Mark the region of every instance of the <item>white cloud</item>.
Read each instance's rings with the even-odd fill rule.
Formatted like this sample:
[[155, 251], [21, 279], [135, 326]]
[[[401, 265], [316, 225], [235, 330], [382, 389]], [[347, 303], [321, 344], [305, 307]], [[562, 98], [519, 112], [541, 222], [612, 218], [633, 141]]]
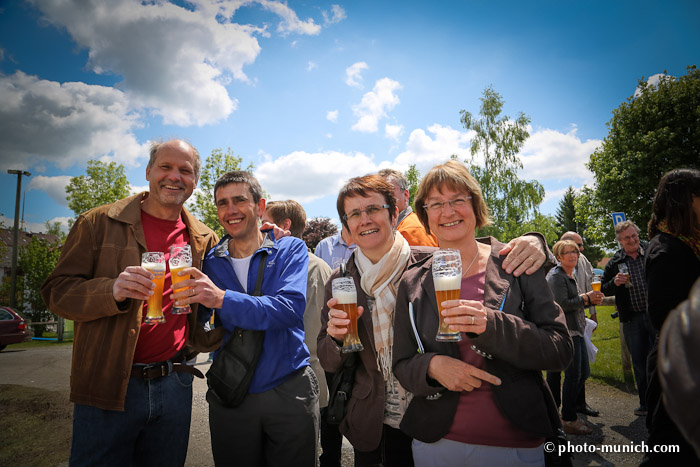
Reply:
[[331, 110], [333, 111], [328, 111], [326, 115], [326, 119], [330, 121], [330, 122], [337, 123], [338, 119], [339, 111], [337, 110]]
[[146, 146], [138, 143], [132, 131], [140, 126], [137, 113], [129, 110], [128, 100], [122, 91], [112, 88], [76, 82], [60, 83], [40, 79], [19, 71], [9, 76], [0, 75], [0, 101], [4, 103], [0, 108], [0, 151], [4, 161], [19, 169], [25, 169], [42, 161], [49, 161], [61, 168], [84, 163], [90, 159], [112, 160], [130, 167], [138, 166], [140, 159], [148, 155]]
[[359, 120], [352, 126], [352, 130], [363, 132], [373, 133], [378, 131], [378, 123], [380, 119], [386, 117], [388, 111], [392, 110], [401, 100], [393, 93], [403, 87], [399, 82], [386, 78], [382, 78], [376, 82], [373, 90], [365, 94], [358, 105], [353, 106], [353, 113]]
[[363, 79], [361, 75], [362, 71], [368, 69], [368, 65], [364, 62], [357, 62], [352, 65], [346, 69], [346, 76], [345, 83], [349, 86], [353, 87], [362, 88], [362, 83]]
[[311, 61], [310, 60], [307, 64], [307, 68], [306, 69], [307, 71], [311, 71], [316, 68], [317, 68], [317, 64], [315, 62]]
[[361, 153], [342, 153], [333, 151], [318, 153], [310, 153], [302, 151], [296, 151], [272, 161], [263, 162], [255, 171], [255, 175], [263, 188], [271, 195], [272, 199], [294, 199], [301, 203], [308, 202], [330, 195], [336, 196], [339, 190], [349, 178], [375, 172], [379, 169], [371, 158]]
[[71, 176], [56, 176], [50, 177], [48, 176], [38, 175], [31, 178], [28, 185], [27, 190], [38, 190], [43, 191], [49, 195], [57, 204], [64, 206], [69, 206], [66, 197], [66, 188], [70, 181]]
[[386, 137], [394, 140], [398, 140], [399, 136], [403, 133], [403, 126], [401, 125], [392, 125], [387, 123], [385, 126], [385, 135]]
[[[652, 89], [655, 89], [661, 81], [666, 80], [674, 80], [675, 77], [663, 73], [659, 73], [649, 77], [646, 82]], [[637, 87], [634, 94], [635, 98], [641, 96], [641, 91], [639, 87]]]
[[329, 11], [323, 11], [322, 13], [324, 20], [324, 25], [326, 26], [337, 23], [347, 18], [345, 10], [339, 5], [333, 4]]
[[427, 128], [429, 135], [422, 129], [414, 129], [409, 136], [405, 151], [399, 154], [394, 161], [393, 166], [398, 170], [405, 171], [414, 163], [423, 176], [434, 165], [448, 161], [453, 154], [457, 154], [460, 160], [465, 160], [470, 156], [469, 143], [473, 136], [473, 131], [465, 132], [437, 124], [434, 124]]
[[[44, 14], [45, 19], [59, 28], [65, 28], [79, 47], [87, 48], [89, 55], [88, 68], [99, 74], [114, 73], [123, 79], [118, 85], [133, 106], [147, 108], [163, 118], [164, 123], [183, 126], [211, 124], [226, 118], [236, 109], [237, 101], [229, 96], [225, 87], [232, 77], [242, 81], [248, 81], [242, 66], [252, 63], [260, 52], [260, 47], [254, 34], [264, 34], [264, 28], [236, 24], [215, 13], [221, 11], [205, 1], [193, 2], [198, 7], [192, 11], [167, 2], [142, 2], [135, 0], [112, 2], [91, 2], [40, 0], [31, 0]], [[276, 12], [281, 14], [289, 8], [283, 5]], [[262, 2], [265, 8], [272, 2]]]
[[[315, 35], [319, 34], [321, 30], [321, 26], [314, 23], [314, 20], [310, 18], [305, 21], [300, 20], [295, 12], [284, 3], [280, 2], [264, 0], [260, 0], [259, 4], [264, 8], [275, 13], [283, 19], [278, 26], [277, 31], [284, 35], [291, 33], [310, 35]], [[242, 2], [245, 3], [253, 3], [251, 2]]]
[[593, 180], [592, 173], [585, 168], [585, 163], [589, 161], [590, 155], [602, 144], [602, 140], [590, 140], [582, 141], [576, 134], [578, 129], [574, 127], [566, 133], [544, 128], [531, 134], [530, 138], [526, 141], [520, 154], [524, 166], [520, 177], [529, 180], [554, 180], [577, 179], [587, 184], [592, 184]]

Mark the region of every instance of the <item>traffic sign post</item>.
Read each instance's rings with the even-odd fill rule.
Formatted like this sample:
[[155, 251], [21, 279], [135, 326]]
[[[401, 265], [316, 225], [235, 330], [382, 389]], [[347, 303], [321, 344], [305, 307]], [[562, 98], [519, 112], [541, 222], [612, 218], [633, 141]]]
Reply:
[[623, 222], [626, 220], [626, 216], [624, 212], [614, 212], [612, 213], [613, 223], [615, 227], [618, 223]]

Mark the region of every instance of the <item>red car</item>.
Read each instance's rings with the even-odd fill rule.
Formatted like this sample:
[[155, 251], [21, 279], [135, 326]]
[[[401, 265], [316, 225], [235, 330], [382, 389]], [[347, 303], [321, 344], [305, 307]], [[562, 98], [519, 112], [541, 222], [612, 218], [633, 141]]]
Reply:
[[30, 333], [26, 326], [25, 321], [16, 311], [8, 307], [0, 307], [0, 351], [2, 351], [7, 345], [30, 341], [31, 337]]

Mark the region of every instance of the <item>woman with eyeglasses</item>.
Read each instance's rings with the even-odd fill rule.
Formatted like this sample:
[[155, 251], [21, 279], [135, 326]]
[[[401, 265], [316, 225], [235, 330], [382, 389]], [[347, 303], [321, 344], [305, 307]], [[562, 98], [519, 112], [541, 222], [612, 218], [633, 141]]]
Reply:
[[[409, 467], [413, 465], [411, 438], [399, 430], [399, 425], [411, 397], [395, 377], [391, 369], [394, 344], [394, 329], [396, 293], [400, 279], [408, 264], [430, 255], [434, 248], [410, 247], [404, 237], [394, 231], [398, 213], [393, 186], [377, 174], [351, 179], [340, 191], [337, 202], [337, 210], [345, 228], [349, 230], [358, 247], [347, 262], [347, 275], [353, 278], [357, 292], [359, 338], [364, 348], [359, 354], [354, 383], [346, 414], [339, 427], [341, 432], [354, 446], [356, 467], [375, 465]], [[340, 351], [349, 322], [346, 313], [335, 307], [337, 303], [332, 297], [331, 282], [341, 274], [337, 269], [326, 284], [326, 305], [322, 312], [322, 326], [318, 339], [318, 356], [325, 371], [334, 372], [339, 371], [348, 355]], [[505, 267], [518, 272], [531, 272], [539, 268], [545, 259], [538, 236], [515, 238], [511, 248], [504, 249], [504, 253], [510, 251]]]
[[574, 359], [566, 370], [562, 387], [562, 423], [565, 433], [575, 435], [588, 435], [592, 433], [592, 428], [579, 418], [576, 411], [577, 397], [590, 373], [589, 361], [584, 339], [585, 323], [585, 317], [584, 306], [602, 304], [603, 293], [595, 291], [579, 294], [574, 275], [574, 270], [577, 264], [580, 252], [576, 243], [571, 240], [561, 240], [552, 247], [559, 264], [547, 280], [556, 301], [564, 311], [568, 328], [574, 344]]
[[437, 236], [440, 248], [459, 250], [462, 262], [460, 299], [441, 302], [445, 309], [442, 313], [451, 330], [460, 332], [461, 342], [436, 341], [439, 317], [432, 271], [433, 257], [409, 265], [402, 279], [397, 295], [393, 369], [398, 381], [414, 395], [399, 427], [414, 439], [412, 446], [416, 466], [491, 465], [544, 465], [544, 438], [553, 437], [560, 424], [554, 401], [542, 378], [541, 370], [562, 370], [571, 362], [572, 346], [562, 311], [554, 302], [542, 269], [529, 276], [515, 277], [502, 269], [499, 251], [503, 245], [491, 237], [476, 240], [475, 230], [488, 224], [489, 218], [479, 185], [461, 162], [451, 161], [432, 168], [421, 181], [415, 202], [417, 215], [428, 232]]

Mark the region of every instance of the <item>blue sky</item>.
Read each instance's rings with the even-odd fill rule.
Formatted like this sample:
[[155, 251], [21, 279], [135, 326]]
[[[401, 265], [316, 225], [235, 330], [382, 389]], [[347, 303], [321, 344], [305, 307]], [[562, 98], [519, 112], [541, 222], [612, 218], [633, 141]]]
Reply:
[[293, 198], [303, 203], [309, 217], [326, 216], [336, 219], [335, 202], [338, 188], [350, 177], [390, 167], [404, 171], [413, 163], [423, 172], [454, 154], [468, 159], [471, 134], [460, 127], [460, 109], [478, 113], [481, 93], [489, 84], [506, 99], [505, 114], [513, 117], [522, 111], [531, 117], [531, 136], [521, 152], [524, 179], [541, 181], [547, 193], [542, 212], [553, 214], [564, 189], [593, 183], [584, 163], [605, 137], [612, 110], [634, 93], [638, 78], [665, 72], [678, 77], [700, 58], [700, 3], [692, 0], [663, 2], [639, 1], [409, 1], [291, 2], [237, 0], [80, 2], [76, 0], [33, 0], [0, 3], [0, 222], [12, 226], [17, 176], [7, 174], [8, 169], [28, 170], [32, 176], [23, 180], [26, 196], [24, 216], [28, 230], [41, 231], [46, 220], [65, 221], [74, 214], [67, 207], [64, 189], [70, 177], [84, 174], [88, 159], [99, 159], [124, 164], [132, 187], [144, 189], [148, 141], [180, 136], [195, 144], [204, 158], [215, 148], [229, 148], [256, 167], [255, 173], [272, 199]]

